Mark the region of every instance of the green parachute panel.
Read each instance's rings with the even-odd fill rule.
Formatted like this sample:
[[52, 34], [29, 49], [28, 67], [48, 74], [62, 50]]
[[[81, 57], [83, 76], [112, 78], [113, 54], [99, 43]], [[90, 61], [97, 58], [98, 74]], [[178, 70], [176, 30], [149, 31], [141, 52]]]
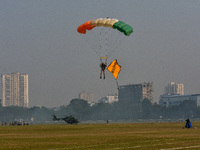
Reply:
[[114, 29], [118, 29], [121, 33], [122, 32], [127, 36], [128, 36], [133, 32], [133, 28], [127, 24], [121, 21], [117, 21], [119, 22], [116, 22], [113, 26]]

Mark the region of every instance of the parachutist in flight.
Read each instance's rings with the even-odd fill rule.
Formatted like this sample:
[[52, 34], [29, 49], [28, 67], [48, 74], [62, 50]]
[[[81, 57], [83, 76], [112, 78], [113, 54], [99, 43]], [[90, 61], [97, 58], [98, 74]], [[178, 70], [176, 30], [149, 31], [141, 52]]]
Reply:
[[100, 59], [101, 61], [100, 65], [101, 69], [100, 76], [100, 80], [102, 77], [102, 73], [104, 76], [104, 80], [105, 78], [105, 70], [107, 66], [107, 61], [106, 63], [107, 59], [106, 59], [104, 63], [102, 60], [103, 59]]
[[[107, 17], [108, 18], [100, 18], [93, 20], [88, 21], [82, 24], [77, 28], [77, 32], [81, 34], [85, 35], [86, 40], [90, 46], [91, 46], [93, 51], [99, 56], [101, 61], [100, 66], [101, 67], [100, 80], [102, 77], [102, 73], [104, 76], [104, 80], [105, 78], [105, 73], [107, 66], [107, 62], [106, 64], [107, 59], [117, 48], [120, 44], [120, 43], [125, 36], [130, 36], [133, 32], [133, 28], [129, 25], [124, 22], [119, 20], [115, 18], [111, 18]], [[116, 59], [113, 66], [112, 64], [112, 66], [110, 71], [114, 76], [116, 80], [120, 70], [120, 66], [117, 66], [115, 70]]]

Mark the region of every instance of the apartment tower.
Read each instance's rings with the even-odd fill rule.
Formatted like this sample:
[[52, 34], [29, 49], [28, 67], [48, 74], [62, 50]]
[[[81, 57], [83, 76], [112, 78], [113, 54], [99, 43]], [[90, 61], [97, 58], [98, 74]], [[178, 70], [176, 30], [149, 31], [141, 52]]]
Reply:
[[12, 106], [29, 107], [29, 96], [28, 79], [28, 74], [12, 73], [10, 74], [2, 74], [2, 105], [3, 107]]
[[167, 86], [165, 88], [165, 94], [163, 95], [184, 95], [184, 85], [182, 83], [178, 84], [174, 82], [169, 82]]

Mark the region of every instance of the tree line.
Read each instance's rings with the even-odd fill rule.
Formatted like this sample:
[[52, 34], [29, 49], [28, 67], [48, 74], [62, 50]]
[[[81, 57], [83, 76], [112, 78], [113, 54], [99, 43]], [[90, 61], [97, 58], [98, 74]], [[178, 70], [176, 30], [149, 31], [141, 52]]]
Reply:
[[75, 117], [80, 121], [96, 121], [100, 120], [125, 121], [134, 121], [140, 119], [175, 119], [196, 118], [200, 118], [200, 107], [197, 107], [195, 102], [190, 100], [185, 101], [181, 104], [177, 106], [169, 107], [163, 107], [159, 105], [151, 103], [148, 99], [144, 99], [143, 101], [135, 100], [137, 103], [130, 101], [125, 101], [121, 100], [110, 104], [108, 103], [97, 103], [91, 106], [86, 100], [78, 99], [72, 99], [68, 105], [61, 106], [57, 109], [52, 109], [44, 107], [36, 107], [27, 108], [19, 107], [15, 106], [5, 107], [0, 106], [0, 122], [10, 122], [21, 119], [31, 122], [52, 122], [52, 115], [55, 114], [59, 117], [64, 117], [67, 115], [71, 115]]

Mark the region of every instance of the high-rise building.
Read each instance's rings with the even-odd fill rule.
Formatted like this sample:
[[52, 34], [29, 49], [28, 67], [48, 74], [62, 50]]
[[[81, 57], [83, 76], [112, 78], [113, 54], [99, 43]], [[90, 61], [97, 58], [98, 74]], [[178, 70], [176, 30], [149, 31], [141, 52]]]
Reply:
[[131, 101], [136, 100], [141, 101], [145, 99], [145, 98], [151, 101], [152, 104], [153, 102], [153, 82], [144, 82], [146, 83], [136, 84], [131, 84], [127, 85], [119, 86], [119, 101], [124, 100]]
[[178, 84], [174, 82], [169, 82], [167, 86], [165, 88], [164, 95], [184, 95], [184, 85], [182, 83]]
[[79, 99], [87, 100], [87, 101], [91, 103], [94, 102], [94, 94], [93, 93], [89, 93], [84, 91], [79, 94]]
[[1, 75], [2, 79], [2, 105], [3, 107], [10, 106], [14, 106], [29, 107], [29, 93], [28, 74], [12, 73], [10, 74], [5, 74]]

